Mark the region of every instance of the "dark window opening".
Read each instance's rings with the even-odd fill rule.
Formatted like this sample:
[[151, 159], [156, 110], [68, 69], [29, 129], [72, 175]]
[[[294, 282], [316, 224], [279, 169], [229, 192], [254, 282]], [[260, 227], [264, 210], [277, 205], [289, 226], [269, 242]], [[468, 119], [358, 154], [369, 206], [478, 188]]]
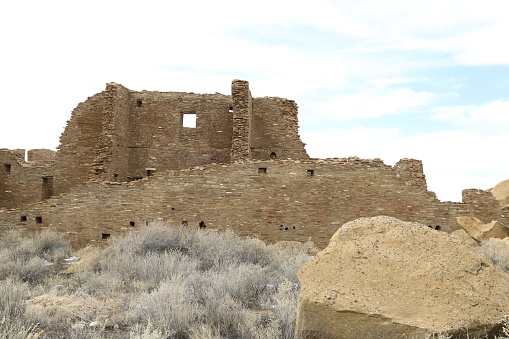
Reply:
[[314, 176], [314, 170], [310, 169], [306, 170], [308, 176]]
[[4, 164], [5, 171], [6, 173], [10, 173], [11, 171], [11, 164]]
[[53, 177], [51, 176], [45, 176], [47, 177], [43, 177], [42, 194], [42, 198], [43, 200], [48, 199], [53, 195]]
[[181, 227], [188, 227], [188, 221], [184, 220], [182, 220], [181, 223]]
[[176, 209], [172, 207], [171, 210], [175, 210]]
[[27, 216], [22, 215], [20, 218], [21, 223], [22, 222], [26, 222], [27, 220]]
[[287, 227], [283, 228], [286, 230], [289, 230], [289, 228]]
[[141, 99], [138, 99], [137, 102], [137, 107], [142, 107], [142, 103], [143, 103]]
[[229, 108], [229, 113], [233, 113], [233, 108], [231, 105]]
[[119, 176], [119, 174], [118, 173], [114, 173], [114, 180], [117, 181]]
[[206, 224], [202, 221], [200, 221], [199, 226], [200, 229], [205, 229], [206, 228]]
[[441, 226], [440, 225], [436, 225], [435, 228], [435, 230], [441, 230]]
[[134, 221], [130, 221], [130, 227], [134, 227], [135, 226], [135, 222]]
[[267, 172], [267, 168], [258, 168], [258, 173], [261, 174], [266, 174]]
[[41, 224], [42, 222], [42, 217], [38, 216], [40, 217], [36, 217], [35, 220], [37, 224]]
[[155, 169], [148, 169], [147, 168], [146, 173], [148, 177], [153, 175], [155, 171]]
[[189, 128], [196, 128], [196, 126], [197, 118], [196, 113], [190, 113], [195, 111], [191, 111], [188, 113], [187, 111], [183, 111], [182, 114], [182, 127]]
[[106, 233], [102, 233], [102, 239], [104, 240], [108, 239], [111, 235], [112, 234]]
[[276, 159], [277, 157], [276, 153], [275, 152], [271, 152], [270, 155], [270, 159]]

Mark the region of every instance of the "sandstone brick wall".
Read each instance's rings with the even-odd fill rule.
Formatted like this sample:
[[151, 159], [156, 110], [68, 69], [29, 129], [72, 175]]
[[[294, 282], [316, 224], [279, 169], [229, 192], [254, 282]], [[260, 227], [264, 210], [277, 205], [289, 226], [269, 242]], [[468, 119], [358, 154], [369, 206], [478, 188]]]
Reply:
[[308, 156], [304, 148], [304, 143], [302, 142], [298, 133], [298, 121], [297, 117], [298, 111], [297, 104], [291, 100], [280, 98], [265, 97], [267, 98], [253, 98], [253, 112], [251, 145], [252, 158], [255, 160], [266, 160], [271, 158], [272, 153], [274, 158], [283, 159], [290, 158], [297, 159], [306, 159]]
[[[52, 185], [54, 174], [54, 161], [50, 160], [54, 155], [55, 152], [50, 150], [37, 150], [28, 152], [28, 158], [32, 160], [25, 163], [25, 150], [14, 150], [0, 149], [0, 209], [11, 209], [38, 202], [54, 194]], [[39, 161], [33, 160], [38, 159]]]
[[[170, 169], [180, 169], [212, 163], [228, 163], [233, 160], [251, 159], [251, 150], [255, 150], [257, 159], [269, 159], [272, 153], [281, 157], [308, 158], [298, 132], [297, 107], [293, 101], [279, 98], [259, 98], [254, 109], [248, 81], [234, 80], [232, 84], [232, 95], [171, 92], [132, 91], [117, 83], [108, 83], [105, 91], [91, 97], [75, 109], [61, 140], [57, 161], [56, 192], [61, 193], [93, 177], [121, 182], [145, 177], [155, 172]], [[183, 119], [190, 116], [196, 117], [196, 127], [183, 127]]]
[[[90, 182], [58, 198], [53, 198], [25, 209], [0, 213], [0, 226], [16, 225], [29, 229], [35, 229], [49, 226], [69, 233], [75, 244], [82, 245], [89, 241], [101, 242], [103, 234], [117, 234], [138, 226], [148, 220], [161, 219], [179, 223], [184, 220], [188, 221], [190, 227], [196, 227], [200, 221], [204, 221], [208, 228], [221, 229], [231, 228], [241, 235], [253, 235], [269, 241], [288, 240], [306, 241], [310, 238], [323, 248], [340, 225], [355, 218], [382, 215], [394, 216], [402, 220], [421, 222], [434, 227], [438, 225], [450, 232], [458, 228], [455, 218], [460, 215], [473, 215], [473, 207], [464, 203], [443, 203], [437, 200], [434, 194], [398, 175], [398, 166], [388, 166], [378, 159], [372, 160], [350, 158], [344, 159], [310, 160], [275, 160], [238, 163], [227, 165], [206, 165], [187, 170], [167, 171], [135, 182], [125, 183]], [[496, 214], [496, 210], [480, 211], [481, 215]], [[26, 222], [20, 222], [22, 216], [28, 217]], [[422, 176], [422, 171], [409, 177]], [[43, 223], [35, 223], [38, 216]]]
[[93, 174], [92, 165], [96, 157], [96, 146], [100, 138], [102, 132], [103, 116], [104, 111], [109, 110], [110, 102], [108, 99], [109, 93], [105, 91], [88, 98], [85, 102], [81, 103], [73, 110], [71, 118], [68, 122], [67, 126], [60, 138], [60, 143], [56, 157], [56, 166], [55, 193], [58, 194], [65, 192], [74, 187], [82, 184], [88, 180]]
[[251, 150], [252, 130], [252, 121], [253, 115], [252, 98], [248, 82], [241, 80], [234, 80], [232, 83], [233, 135], [232, 140], [231, 161], [246, 160], [252, 160]]

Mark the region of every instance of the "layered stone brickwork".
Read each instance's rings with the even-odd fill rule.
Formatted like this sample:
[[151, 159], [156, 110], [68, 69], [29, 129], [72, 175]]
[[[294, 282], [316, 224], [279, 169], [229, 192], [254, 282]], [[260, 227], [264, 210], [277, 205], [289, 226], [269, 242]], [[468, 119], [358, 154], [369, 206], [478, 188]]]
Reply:
[[0, 149], [0, 208], [10, 209], [34, 203], [48, 198], [53, 195], [54, 161], [54, 156], [55, 152], [50, 150], [33, 150], [28, 152], [28, 158], [30, 161], [25, 162], [25, 150], [14, 150]]
[[[450, 232], [460, 228], [456, 221], [456, 216], [472, 216], [473, 208], [469, 204], [461, 203], [451, 204], [439, 202], [433, 193], [418, 185], [410, 178], [422, 176], [422, 171], [406, 177], [398, 176], [399, 166], [391, 167], [378, 160], [366, 160], [355, 158], [343, 159], [311, 160], [275, 160], [218, 165], [210, 165], [156, 174], [150, 178], [128, 183], [90, 182], [60, 197], [19, 210], [0, 213], [0, 226], [15, 225], [29, 229], [36, 229], [49, 226], [70, 234], [75, 244], [82, 245], [91, 241], [101, 241], [104, 234], [118, 234], [150, 220], [164, 219], [179, 224], [185, 220], [190, 227], [196, 227], [201, 220], [211, 229], [232, 229], [242, 235], [258, 236], [267, 241], [291, 240], [304, 241], [310, 239], [323, 248], [338, 227], [349, 220], [380, 215], [394, 216], [407, 221], [417, 221]], [[26, 216], [27, 222], [20, 222], [22, 216]], [[483, 215], [496, 212], [486, 210]], [[410, 158], [402, 162], [414, 162]]]
[[16, 225], [27, 230], [54, 227], [72, 235], [72, 241], [81, 245], [129, 229], [149, 220], [162, 219], [196, 226], [202, 220], [209, 228], [232, 229], [243, 235], [255, 235], [269, 241], [288, 240], [306, 241], [310, 238], [321, 246], [325, 245], [338, 226], [353, 219], [381, 215], [393, 216], [406, 221], [415, 221], [450, 232], [459, 228], [456, 218], [460, 216], [476, 217], [486, 223], [495, 220], [505, 225], [509, 211], [501, 214], [499, 204], [490, 193], [479, 190], [465, 190], [462, 203], [440, 202], [433, 193], [428, 191], [421, 161], [403, 158], [393, 167], [386, 165], [379, 159], [352, 158], [319, 160], [309, 158], [298, 133], [297, 104], [291, 100], [275, 97], [253, 98], [247, 81], [233, 80], [232, 95], [173, 92], [133, 91], [117, 83], [109, 83], [103, 92], [93, 95], [76, 107], [61, 138], [58, 153], [47, 150], [32, 150], [28, 152], [28, 162], [24, 160], [25, 150], [0, 150], [0, 227], [10, 227]]

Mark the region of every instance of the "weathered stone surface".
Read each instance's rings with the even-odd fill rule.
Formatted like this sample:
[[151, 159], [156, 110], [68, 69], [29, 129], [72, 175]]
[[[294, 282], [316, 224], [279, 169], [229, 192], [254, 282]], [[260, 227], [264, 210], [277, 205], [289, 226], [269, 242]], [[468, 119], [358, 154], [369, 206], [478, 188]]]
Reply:
[[478, 241], [485, 240], [491, 238], [498, 238], [502, 239], [509, 236], [509, 229], [504, 225], [497, 221], [493, 221], [486, 224], [474, 217], [457, 217], [457, 221], [460, 226], [473, 238]]
[[473, 247], [477, 247], [479, 246], [478, 242], [474, 239], [463, 229], [459, 229], [451, 233], [451, 236], [457, 237], [459, 239], [461, 243], [467, 246]]
[[389, 217], [360, 218], [347, 223], [334, 234], [327, 248], [302, 267], [298, 274], [301, 284], [297, 320], [297, 331], [301, 331], [305, 338], [317, 337], [324, 338], [424, 338], [431, 333], [440, 332], [452, 334], [458, 337], [481, 335], [498, 331], [500, 323], [509, 310], [509, 276], [496, 267], [484, 256], [463, 245], [454, 237], [421, 224], [405, 222]]
[[494, 187], [490, 190], [489, 190], [498, 202], [499, 200], [501, 207], [505, 206], [509, 204], [509, 179], [500, 182]]

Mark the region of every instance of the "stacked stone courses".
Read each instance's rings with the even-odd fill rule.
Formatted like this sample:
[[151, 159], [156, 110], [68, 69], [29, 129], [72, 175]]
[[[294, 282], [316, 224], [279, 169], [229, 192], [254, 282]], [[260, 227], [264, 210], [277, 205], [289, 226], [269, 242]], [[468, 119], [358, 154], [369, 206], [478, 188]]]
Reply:
[[[324, 159], [309, 159], [298, 133], [298, 109], [295, 101], [275, 97], [253, 98], [247, 81], [233, 80], [232, 95], [173, 92], [132, 91], [117, 83], [108, 83], [104, 92], [93, 95], [76, 107], [60, 140], [58, 151], [40, 150], [28, 151], [28, 161], [24, 160], [24, 150], [0, 150], [0, 228], [16, 227], [29, 231], [50, 227], [66, 233], [75, 245], [83, 246], [91, 242], [102, 242], [111, 235], [120, 234], [152, 220], [165, 220], [195, 228], [202, 221], [211, 229], [231, 229], [241, 235], [256, 236], [271, 242], [283, 240], [312, 241], [323, 248], [339, 226], [356, 218], [384, 215], [421, 223], [450, 232], [460, 228], [456, 221], [457, 216], [474, 216], [486, 223], [495, 220], [507, 224], [498, 203], [490, 193], [480, 190], [464, 190], [462, 203], [441, 202], [427, 188], [422, 162], [414, 159], [402, 159], [392, 167], [377, 159], [344, 158]], [[189, 116], [196, 118], [196, 127], [184, 127], [183, 120]]]

